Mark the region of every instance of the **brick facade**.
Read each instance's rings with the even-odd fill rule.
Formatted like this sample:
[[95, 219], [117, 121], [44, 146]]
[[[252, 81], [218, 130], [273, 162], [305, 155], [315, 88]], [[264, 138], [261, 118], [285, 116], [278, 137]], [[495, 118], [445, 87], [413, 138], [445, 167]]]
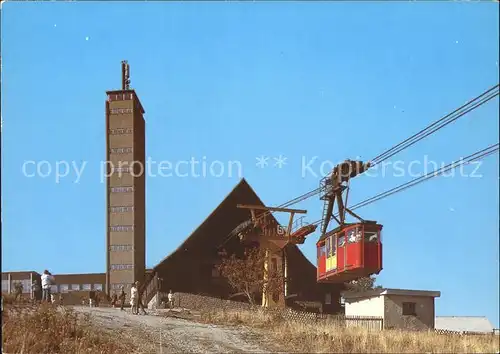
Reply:
[[106, 292], [111, 294], [119, 289], [123, 285], [128, 293], [133, 282], [138, 281], [143, 282], [145, 273], [145, 136], [145, 122], [143, 116], [145, 112], [134, 90], [107, 91], [106, 112], [106, 160], [108, 164], [108, 174], [106, 178], [107, 218], [106, 243], [107, 247]]

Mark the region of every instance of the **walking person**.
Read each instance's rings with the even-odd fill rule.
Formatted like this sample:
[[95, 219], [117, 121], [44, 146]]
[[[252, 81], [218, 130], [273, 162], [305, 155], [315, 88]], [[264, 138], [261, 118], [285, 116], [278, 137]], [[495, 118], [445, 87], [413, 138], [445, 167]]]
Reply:
[[95, 296], [95, 307], [99, 307], [99, 305], [101, 298], [100, 291], [96, 291]]
[[115, 308], [117, 304], [118, 298], [117, 294], [115, 293], [117, 292], [113, 293], [112, 297], [111, 298], [111, 304], [113, 308]]
[[41, 275], [42, 291], [42, 302], [51, 302], [51, 286], [55, 284], [55, 280], [48, 270], [44, 270], [43, 274]]
[[89, 292], [89, 307], [95, 307], [95, 291], [91, 290]]
[[138, 290], [136, 286], [136, 283], [133, 283], [131, 287], [131, 297], [130, 301], [131, 309], [132, 314], [138, 314], [137, 304], [138, 302]]
[[168, 294], [168, 301], [169, 307], [170, 309], [174, 308], [174, 297], [171, 289]]
[[40, 286], [37, 280], [35, 279], [32, 284], [31, 288], [32, 292], [32, 298], [34, 303], [36, 303], [40, 300], [41, 296]]
[[16, 301], [21, 300], [23, 291], [23, 286], [21, 282], [17, 282], [14, 284], [15, 292], [15, 297], [14, 301]]
[[122, 311], [124, 310], [124, 306], [126, 298], [126, 294], [124, 290], [124, 286], [121, 286], [121, 291], [119, 296], [120, 304], [120, 310]]
[[136, 287], [138, 290], [138, 299], [137, 304], [138, 306], [137, 311], [137, 315], [138, 313], [140, 308], [143, 314], [146, 315], [147, 315], [142, 301], [144, 289], [141, 289], [140, 286], [140, 282], [138, 281], [136, 281]]

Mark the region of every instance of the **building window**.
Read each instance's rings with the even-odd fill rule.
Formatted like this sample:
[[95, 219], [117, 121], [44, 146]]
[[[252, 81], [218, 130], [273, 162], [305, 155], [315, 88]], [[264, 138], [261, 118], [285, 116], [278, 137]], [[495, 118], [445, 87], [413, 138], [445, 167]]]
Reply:
[[119, 135], [132, 134], [133, 130], [132, 128], [118, 128], [114, 129], [110, 129], [109, 131], [110, 135]]
[[129, 212], [134, 211], [134, 207], [132, 206], [114, 206], [116, 207], [111, 207], [110, 210], [111, 212], [116, 213], [125, 212]]
[[110, 231], [115, 232], [126, 232], [135, 230], [133, 225], [123, 225], [125, 226], [115, 225], [117, 226], [112, 226], [110, 227]]
[[4, 292], [8, 292], [9, 282], [9, 280], [2, 280], [2, 287], [1, 289], [2, 293]]
[[60, 286], [60, 290], [63, 294], [64, 293], [68, 292], [69, 288], [68, 284], [61, 284]]
[[112, 187], [111, 190], [112, 193], [120, 193], [133, 192], [133, 187], [129, 186], [131, 187]]
[[85, 291], [90, 291], [91, 289], [91, 284], [83, 284], [82, 289]]
[[133, 245], [129, 244], [125, 244], [127, 245], [111, 245], [110, 247], [110, 251], [132, 251], [133, 249]]
[[133, 265], [134, 264], [112, 264], [111, 266], [111, 270], [129, 270], [134, 268]]
[[131, 153], [133, 152], [133, 148], [129, 147], [123, 147], [121, 148], [111, 148], [110, 151], [112, 153], [120, 154]]
[[81, 290], [80, 285], [81, 284], [71, 284], [71, 290], [74, 291], [79, 291]]
[[102, 284], [94, 284], [94, 290], [98, 291], [102, 291], [103, 287]]
[[54, 293], [58, 293], [58, 285], [51, 285], [51, 292]]
[[110, 113], [113, 114], [124, 114], [131, 113], [133, 112], [131, 108], [118, 108], [114, 109], [110, 109]]
[[403, 315], [414, 316], [416, 316], [416, 303], [412, 302], [403, 302], [402, 307]]
[[326, 293], [325, 296], [325, 305], [330, 305], [331, 303], [331, 293]]
[[127, 284], [118, 283], [114, 283], [110, 285], [113, 290], [121, 290], [122, 285], [123, 286], [125, 291]]
[[270, 268], [271, 272], [277, 272], [278, 270], [278, 266], [277, 259], [273, 257], [272, 259], [271, 257], [271, 266]]
[[112, 169], [114, 173], [115, 172], [129, 172], [131, 171], [131, 167], [117, 167]]

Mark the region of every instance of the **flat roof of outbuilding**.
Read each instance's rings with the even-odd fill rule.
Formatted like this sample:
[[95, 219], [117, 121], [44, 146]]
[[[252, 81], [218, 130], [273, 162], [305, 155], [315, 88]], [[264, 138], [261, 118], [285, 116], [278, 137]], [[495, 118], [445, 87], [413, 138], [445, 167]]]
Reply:
[[381, 288], [360, 292], [343, 292], [342, 295], [345, 299], [362, 299], [372, 297], [391, 295], [407, 296], [430, 297], [440, 297], [440, 291], [420, 290], [397, 289], [387, 288]]

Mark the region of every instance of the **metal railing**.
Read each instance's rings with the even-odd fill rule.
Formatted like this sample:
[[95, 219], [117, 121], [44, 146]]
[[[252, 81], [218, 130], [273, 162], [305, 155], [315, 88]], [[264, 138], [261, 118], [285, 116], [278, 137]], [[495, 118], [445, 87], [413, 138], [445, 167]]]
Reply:
[[143, 302], [143, 303], [146, 307], [157, 293], [158, 293], [160, 284], [158, 276], [156, 272], [149, 273], [146, 277], [144, 284], [140, 287], [140, 292], [142, 292], [142, 296], [141, 298]]

